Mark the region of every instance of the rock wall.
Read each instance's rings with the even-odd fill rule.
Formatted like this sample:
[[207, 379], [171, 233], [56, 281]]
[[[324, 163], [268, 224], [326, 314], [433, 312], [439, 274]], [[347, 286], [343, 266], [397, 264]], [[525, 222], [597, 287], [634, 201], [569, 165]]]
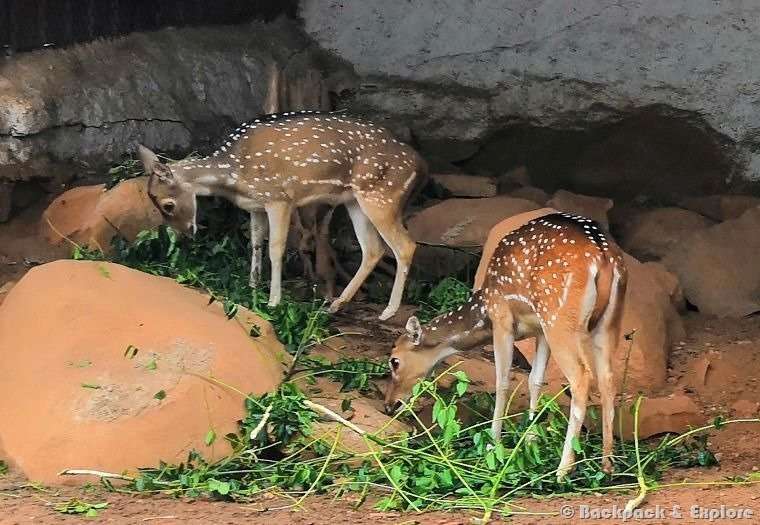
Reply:
[[351, 69], [336, 61], [304, 35], [294, 22], [282, 19], [271, 23], [256, 22], [236, 26], [172, 29], [148, 33], [137, 33], [111, 40], [101, 40], [60, 50], [43, 50], [6, 58], [0, 70], [0, 181], [53, 180], [57, 192], [61, 181], [101, 171], [104, 166], [118, 161], [140, 141], [157, 150], [179, 154], [208, 147], [233, 125], [261, 114], [269, 93], [273, 71], [281, 78], [277, 95], [292, 105], [309, 109], [329, 109], [331, 99], [353, 83]]
[[[696, 178], [699, 192], [715, 191], [734, 180], [760, 180], [760, 112], [756, 111], [760, 86], [752, 80], [760, 73], [760, 65], [752, 58], [760, 52], [760, 5], [737, 0], [721, 2], [601, 0], [578, 2], [536, 2], [529, 0], [445, 0], [324, 2], [319, 0], [302, 0], [299, 13], [310, 36], [354, 65], [365, 81], [355, 96], [355, 105], [409, 126], [409, 133], [446, 161], [461, 161], [476, 155], [478, 146], [500, 131], [518, 126], [534, 132], [548, 129], [573, 131], [570, 152], [562, 152], [562, 141], [546, 144], [536, 157], [564, 155], [550, 170], [582, 172], [575, 189], [590, 191], [584, 178], [613, 177], [613, 183], [631, 182], [631, 176], [614, 178], [621, 165], [614, 157], [588, 166], [576, 166], [589, 140], [577, 134], [601, 129], [606, 137], [616, 130], [611, 126], [647, 115], [636, 129], [639, 139], [631, 148], [632, 162], [643, 155], [667, 157], [663, 166], [651, 161], [638, 166], [651, 180], [663, 174], [675, 178], [687, 193]], [[504, 143], [523, 152], [527, 146], [514, 141]], [[519, 163], [515, 152], [504, 160]], [[690, 160], [696, 153], [703, 163]], [[649, 131], [656, 136], [647, 142]], [[628, 143], [623, 135], [617, 142]]]
[[235, 123], [254, 117], [268, 107], [322, 109], [341, 107], [382, 122], [421, 151], [434, 169], [496, 176], [525, 165], [533, 184], [551, 192], [561, 189], [628, 200], [641, 198], [674, 205], [682, 196], [721, 193], [760, 178], [760, 112], [755, 110], [760, 87], [751, 81], [760, 71], [752, 57], [760, 53], [760, 7], [736, 0], [718, 3], [668, 2], [640, 4], [629, 0], [564, 3], [521, 0], [416, 0], [408, 2], [329, 2], [301, 0], [299, 14], [303, 29], [290, 19], [223, 27], [170, 29], [89, 43], [59, 50], [48, 49], [4, 58], [0, 72], [0, 220], [8, 214], [16, 181], [41, 181], [49, 191], [60, 192], [63, 180], [103, 173], [103, 167], [120, 160], [137, 141], [176, 155], [209, 149]]

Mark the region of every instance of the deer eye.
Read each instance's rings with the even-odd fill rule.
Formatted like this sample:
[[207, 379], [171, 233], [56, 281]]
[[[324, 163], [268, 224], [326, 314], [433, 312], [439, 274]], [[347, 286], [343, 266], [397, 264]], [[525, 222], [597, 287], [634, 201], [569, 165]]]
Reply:
[[400, 365], [400, 361], [399, 359], [394, 357], [389, 360], [389, 364], [391, 369], [394, 371], [396, 371]]
[[171, 215], [175, 212], [176, 205], [175, 201], [171, 200], [166, 200], [168, 201], [163, 201], [161, 204], [161, 208], [163, 212], [167, 215]]

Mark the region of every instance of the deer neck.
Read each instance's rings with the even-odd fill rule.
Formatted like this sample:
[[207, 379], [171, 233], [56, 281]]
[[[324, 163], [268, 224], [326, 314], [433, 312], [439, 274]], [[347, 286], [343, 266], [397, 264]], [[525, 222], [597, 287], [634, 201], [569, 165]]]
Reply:
[[491, 325], [483, 299], [482, 291], [478, 290], [471, 295], [467, 302], [456, 309], [435, 318], [423, 328], [423, 336], [427, 345], [434, 344], [448, 349], [441, 358], [442, 359], [455, 353], [477, 349], [491, 337]]
[[227, 196], [236, 193], [237, 181], [240, 174], [236, 172], [235, 167], [228, 159], [220, 160], [210, 157], [196, 160], [183, 160], [172, 163], [171, 167], [173, 171], [179, 175], [183, 183], [187, 185], [197, 196]]

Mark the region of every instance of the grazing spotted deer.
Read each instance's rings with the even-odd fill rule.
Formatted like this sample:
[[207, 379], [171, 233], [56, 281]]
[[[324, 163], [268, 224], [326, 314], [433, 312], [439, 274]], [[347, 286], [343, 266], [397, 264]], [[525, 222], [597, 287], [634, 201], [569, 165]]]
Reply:
[[416, 245], [401, 222], [402, 210], [414, 186], [427, 177], [425, 162], [411, 147], [396, 140], [389, 131], [370, 122], [334, 113], [300, 111], [265, 116], [238, 127], [212, 156], [197, 160], [187, 160], [166, 164], [160, 162], [155, 154], [143, 146], [139, 146], [139, 154], [149, 178], [148, 194], [166, 221], [181, 232], [194, 233], [196, 229], [196, 196], [221, 196], [250, 212], [252, 252], [250, 283], [255, 287], [260, 280], [263, 242], [268, 219], [271, 278], [269, 304], [273, 306], [280, 303], [282, 262], [291, 215], [294, 208], [317, 202], [346, 205], [362, 251], [362, 261], [356, 273], [338, 298], [331, 303], [330, 311], [334, 312], [351, 299], [385, 253], [381, 238], [388, 244], [397, 262], [396, 274], [389, 302], [379, 319], [393, 317], [399, 306]]
[[410, 318], [406, 326], [407, 332], [396, 341], [389, 361], [392, 377], [385, 398], [386, 411], [393, 413], [408, 396], [415, 382], [429, 373], [436, 364], [450, 355], [476, 347], [493, 337], [496, 372], [496, 403], [492, 425], [493, 436], [498, 439], [501, 433], [515, 340], [536, 337], [537, 346], [529, 381], [530, 404], [529, 417], [533, 419], [550, 351], [569, 382], [572, 397], [568, 427], [557, 478], [562, 478], [571, 471], [574, 462], [573, 439], [578, 436], [585, 414], [590, 385], [595, 371], [601, 396], [603, 419], [603, 470], [611, 472], [612, 437], [615, 391], [611, 367], [611, 355], [619, 342], [622, 311], [627, 281], [627, 273], [621, 251], [593, 220], [575, 215], [553, 213], [532, 220], [502, 238], [487, 264], [483, 286], [455, 311], [439, 316], [423, 327], [415, 317]]

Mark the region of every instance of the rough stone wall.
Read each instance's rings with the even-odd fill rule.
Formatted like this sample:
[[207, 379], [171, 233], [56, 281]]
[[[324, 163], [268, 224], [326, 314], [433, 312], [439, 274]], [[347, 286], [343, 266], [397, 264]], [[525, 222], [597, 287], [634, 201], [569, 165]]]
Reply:
[[[411, 135], [443, 145], [437, 150], [452, 152], [447, 143], [462, 139], [476, 141], [514, 123], [541, 128], [584, 130], [615, 123], [641, 110], [671, 119], [680, 119], [712, 142], [714, 148], [729, 162], [711, 178], [760, 180], [760, 112], [758, 108], [760, 85], [754, 81], [760, 71], [760, 4], [741, 0], [644, 2], [628, 0], [591, 0], [580, 2], [537, 2], [533, 0], [394, 0], [386, 2], [301, 0], [300, 13], [307, 31], [318, 43], [352, 63], [365, 78], [365, 86], [356, 94], [356, 103], [375, 113], [400, 117], [410, 123]], [[460, 145], [450, 156], [464, 158], [473, 152]]]
[[169, 29], [148, 33], [137, 33], [111, 40], [101, 40], [60, 50], [43, 50], [1, 59], [0, 66], [0, 179], [6, 181], [51, 180], [58, 182], [96, 172], [103, 173], [102, 168], [121, 159], [139, 141], [160, 151], [179, 154], [211, 147], [231, 126], [261, 114], [274, 70], [282, 76], [278, 96], [307, 109], [329, 109], [331, 95], [353, 85], [352, 71], [313, 44], [292, 21], [280, 20], [268, 24], [261, 22], [225, 27]]

